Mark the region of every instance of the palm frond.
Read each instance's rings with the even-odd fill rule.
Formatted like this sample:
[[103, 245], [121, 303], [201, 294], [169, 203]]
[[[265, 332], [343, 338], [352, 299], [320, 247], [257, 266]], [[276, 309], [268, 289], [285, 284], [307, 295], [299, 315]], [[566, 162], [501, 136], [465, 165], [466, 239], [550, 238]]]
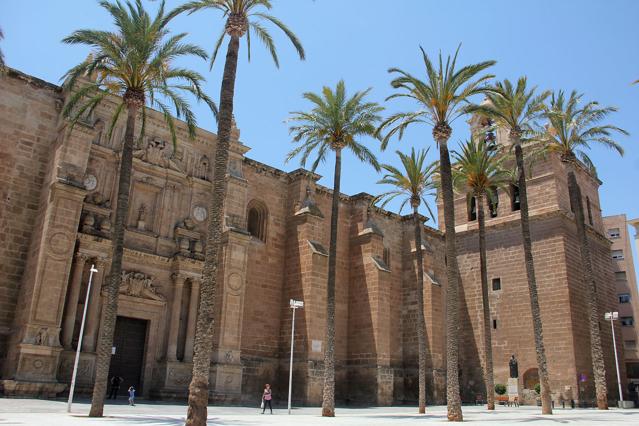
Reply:
[[378, 130], [378, 134], [387, 133], [382, 138], [384, 149], [388, 143], [391, 137], [397, 135], [401, 139], [405, 130], [409, 125], [417, 123], [426, 123], [449, 126], [451, 122], [467, 112], [465, 108], [470, 99], [476, 95], [485, 94], [492, 89], [485, 84], [493, 75], [478, 75], [495, 63], [495, 61], [484, 61], [479, 63], [457, 68], [457, 60], [461, 45], [452, 57], [448, 56], [445, 62], [441, 53], [438, 57], [438, 63], [434, 65], [425, 50], [420, 47], [425, 74], [425, 79], [421, 80], [412, 74], [399, 68], [392, 68], [388, 71], [395, 76], [390, 85], [398, 91], [388, 99], [403, 97], [411, 98], [418, 106], [417, 112], [409, 113], [402, 113], [396, 114], [384, 121]]
[[[204, 101], [216, 115], [217, 109], [214, 103], [202, 90], [203, 77], [198, 73], [189, 69], [172, 67], [174, 59], [185, 56], [194, 56], [206, 60], [209, 56], [198, 46], [184, 42], [186, 33], [171, 35], [167, 27], [170, 20], [179, 14], [175, 10], [166, 14], [164, 1], [160, 1], [156, 13], [152, 16], [144, 8], [140, 0], [114, 1], [102, 0], [98, 3], [109, 13], [115, 26], [115, 31], [102, 31], [90, 29], [78, 30], [62, 40], [66, 43], [86, 45], [91, 48], [91, 54], [82, 62], [65, 73], [64, 89], [70, 92], [62, 115], [69, 119], [72, 127], [83, 115], [90, 114], [105, 99], [113, 97], [125, 98], [129, 92], [142, 93], [148, 105], [158, 107], [165, 117], [174, 142], [176, 141], [175, 128], [170, 108], [157, 97], [164, 97], [170, 101], [178, 118], [184, 118], [191, 137], [195, 135], [195, 118], [186, 99], [182, 94], [189, 94], [199, 101]], [[119, 102], [109, 126], [109, 136], [126, 104]], [[144, 134], [145, 126], [143, 121], [140, 137]], [[194, 4], [203, 2], [191, 2], [190, 7], [200, 7]], [[142, 119], [146, 119], [146, 112], [142, 111]]]
[[582, 104], [583, 95], [573, 90], [567, 98], [566, 93], [560, 90], [551, 95], [550, 104], [544, 114], [548, 122], [545, 128], [539, 135], [545, 149], [559, 154], [563, 161], [572, 161], [581, 160], [589, 170], [594, 171], [594, 165], [590, 158], [585, 154], [585, 150], [589, 150], [592, 145], [599, 145], [610, 149], [623, 156], [624, 150], [620, 143], [615, 139], [615, 135], [628, 135], [628, 132], [621, 128], [610, 124], [599, 124], [617, 110], [617, 108], [600, 106], [597, 102], [589, 102]]
[[379, 104], [364, 100], [371, 90], [360, 91], [349, 97], [344, 82], [340, 80], [334, 89], [327, 87], [322, 88], [321, 94], [310, 92], [303, 93], [303, 98], [311, 103], [311, 109], [307, 111], [301, 111], [291, 112], [287, 122], [291, 123], [288, 129], [294, 143], [300, 144], [287, 154], [287, 162], [300, 155], [300, 163], [303, 168], [309, 157], [315, 152], [316, 158], [312, 165], [313, 171], [326, 159], [327, 153], [336, 150], [350, 150], [361, 161], [372, 165], [378, 171], [379, 165], [375, 156], [371, 150], [359, 141], [361, 137], [376, 137], [377, 124], [381, 121], [380, 112], [384, 109]]
[[421, 203], [425, 204], [430, 216], [434, 221], [434, 216], [426, 197], [434, 196], [436, 191], [435, 176], [438, 171], [438, 162], [427, 163], [426, 158], [430, 149], [423, 149], [416, 151], [412, 147], [409, 155], [396, 151], [402, 165], [402, 169], [396, 167], [390, 164], [382, 164], [381, 168], [386, 171], [382, 178], [377, 183], [383, 185], [389, 185], [394, 188], [379, 195], [375, 198], [375, 202], [379, 202], [380, 207], [385, 208], [392, 201], [400, 197], [402, 198], [399, 211], [400, 213], [406, 205], [415, 203], [419, 206]]

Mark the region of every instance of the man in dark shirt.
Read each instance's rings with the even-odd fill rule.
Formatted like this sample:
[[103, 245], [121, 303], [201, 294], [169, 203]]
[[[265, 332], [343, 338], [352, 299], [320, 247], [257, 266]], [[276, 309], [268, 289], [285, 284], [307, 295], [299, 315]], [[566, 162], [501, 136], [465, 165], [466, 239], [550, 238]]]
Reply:
[[117, 399], [117, 394], [119, 390], [120, 385], [124, 380], [122, 377], [114, 375], [111, 379], [110, 382], [110, 386], [111, 386], [109, 395], [108, 399]]

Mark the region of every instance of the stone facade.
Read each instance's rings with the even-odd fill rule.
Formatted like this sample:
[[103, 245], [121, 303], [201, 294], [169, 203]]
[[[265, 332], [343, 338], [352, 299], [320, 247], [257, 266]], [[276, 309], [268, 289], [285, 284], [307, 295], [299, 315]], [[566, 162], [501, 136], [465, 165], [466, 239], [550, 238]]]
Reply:
[[[111, 251], [110, 231], [116, 196], [118, 153], [124, 123], [117, 124], [111, 139], [104, 128], [117, 101], [111, 100], [69, 131], [59, 113], [67, 95], [60, 88], [12, 70], [0, 82], [0, 139], [4, 147], [0, 157], [0, 362], [2, 391], [7, 395], [57, 395], [66, 390], [78, 341], [80, 319], [89, 293], [77, 391], [89, 393], [93, 380], [96, 342], [100, 325], [102, 289]], [[319, 176], [304, 170], [285, 172], [245, 157], [249, 148], [240, 142], [237, 128], [231, 144], [225, 231], [211, 375], [211, 398], [220, 403], [254, 402], [264, 383], [272, 383], [283, 398], [287, 384], [291, 320], [290, 297], [306, 302], [296, 319], [293, 400], [298, 404], [320, 404], [321, 398], [326, 311], [326, 278], [332, 191], [318, 184]], [[188, 139], [185, 124], [177, 124], [178, 142], [174, 149], [160, 113], [148, 110], [145, 138], [136, 146], [118, 316], [143, 322], [147, 337], [131, 344], [142, 350], [139, 379], [143, 397], [185, 398], [190, 377], [194, 333], [201, 276], [215, 135], [200, 128], [194, 141]], [[417, 401], [416, 269], [412, 219], [369, 206], [372, 198], [369, 194], [340, 195], [336, 322], [336, 389], [339, 403], [384, 405]], [[552, 158], [537, 167], [530, 183], [534, 245], [551, 379], [555, 395], [587, 401], [592, 399], [589, 352], [587, 324], [583, 323], [584, 299], [575, 234], [562, 164]], [[523, 384], [533, 383], [534, 350], [517, 212], [511, 212], [506, 193], [502, 194], [497, 217], [489, 220], [489, 276], [501, 278], [502, 289], [491, 293], [491, 309], [498, 324], [493, 336], [496, 382], [505, 382], [508, 358], [512, 352], [519, 358]], [[478, 266], [475, 224], [466, 218], [465, 197], [457, 200], [461, 276], [462, 388], [466, 401], [481, 392]], [[428, 402], [445, 402], [445, 262], [442, 231], [424, 225], [425, 309], [428, 350]], [[615, 303], [609, 243], [603, 236], [597, 193], [599, 182], [583, 171], [578, 178], [591, 205], [593, 257], [602, 290], [597, 293], [603, 310]], [[604, 347], [610, 342], [609, 328], [602, 328]], [[607, 357], [609, 379], [615, 374]]]

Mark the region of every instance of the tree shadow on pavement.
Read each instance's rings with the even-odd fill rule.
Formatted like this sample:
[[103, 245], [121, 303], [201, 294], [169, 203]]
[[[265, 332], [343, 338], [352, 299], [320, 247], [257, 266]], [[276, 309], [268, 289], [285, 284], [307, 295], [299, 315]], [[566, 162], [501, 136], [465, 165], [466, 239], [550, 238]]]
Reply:
[[[183, 426], [185, 423], [186, 417], [163, 416], [141, 415], [131, 416], [117, 415], [115, 416], [105, 416], [104, 418], [109, 420], [110, 423], [114, 424], [121, 423], [127, 425], [137, 425], [172, 426]], [[209, 417], [207, 421], [207, 426], [236, 426], [247, 425], [250, 423], [243, 422], [235, 419], [231, 420], [222, 420], [218, 418], [213, 418]]]

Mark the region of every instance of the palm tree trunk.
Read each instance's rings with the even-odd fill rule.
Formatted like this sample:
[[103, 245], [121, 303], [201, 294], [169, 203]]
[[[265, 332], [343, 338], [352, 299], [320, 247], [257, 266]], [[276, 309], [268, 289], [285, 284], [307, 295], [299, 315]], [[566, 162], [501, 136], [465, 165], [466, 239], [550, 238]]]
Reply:
[[532, 244], [529, 219], [529, 210], [527, 196], [527, 190], [523, 154], [522, 148], [519, 140], [515, 140], [515, 157], [519, 175], [518, 180], [523, 247], [529, 291], [537, 360], [541, 391], [542, 414], [552, 414], [551, 397], [548, 376], [545, 348], [543, 341], [543, 331], [539, 304], [532, 249]]
[[124, 244], [124, 234], [129, 205], [129, 196], [133, 157], [133, 149], [135, 129], [135, 121], [138, 109], [137, 105], [127, 104], [127, 119], [125, 136], [122, 147], [119, 175], [117, 202], [115, 214], [115, 221], [112, 233], [112, 256], [110, 272], [107, 278], [106, 295], [106, 300], [102, 308], [102, 317], [96, 351], [96, 372], [91, 405], [89, 417], [103, 417], [104, 401], [107, 390], [108, 376], [111, 360], [113, 340], [117, 315], [118, 300], [119, 290], [122, 278], [122, 264]]
[[415, 245], [416, 251], [417, 273], [417, 284], [416, 288], [418, 307], [418, 322], [417, 327], [418, 347], [419, 391], [419, 413], [424, 415], [426, 402], [426, 344], [425, 327], [424, 304], [424, 279], [423, 258], [421, 234], [422, 223], [419, 217], [418, 206], [413, 206], [414, 222]]
[[608, 410], [606, 377], [605, 376], [605, 367], [601, 342], [599, 316], [597, 300], [597, 293], [595, 277], [593, 273], [588, 239], [586, 231], [585, 221], [581, 194], [580, 189], [577, 183], [574, 171], [574, 164], [568, 162], [568, 185], [571, 204], [574, 210], [577, 233], [580, 249], [582, 264], [583, 279], [586, 284], [589, 314], [589, 326], [591, 345], [590, 345], [597, 404], [598, 409], [603, 410]]
[[454, 205], [451, 164], [447, 144], [448, 138], [436, 137], [440, 153], [440, 169], [441, 187], [444, 211], [446, 264], [447, 278], [446, 300], [447, 320], [446, 328], [447, 338], [446, 344], [447, 368], [447, 404], [449, 421], [463, 421], [459, 387], [459, 338], [458, 334], [459, 316], [459, 283], [454, 212]]
[[490, 308], [488, 294], [487, 260], [486, 241], [485, 219], [483, 206], [484, 198], [482, 194], [476, 196], [477, 213], [479, 230], [479, 244], [480, 262], [481, 284], [483, 313], [484, 355], [484, 378], [486, 390], [487, 402], [487, 410], [495, 410], [494, 395], [494, 385], [493, 370], [492, 347], [491, 329], [490, 320]]
[[210, 201], [208, 231], [202, 281], [200, 289], [200, 297], [194, 347], [192, 378], [189, 388], [188, 408], [186, 426], [205, 426], [207, 419], [208, 392], [211, 354], [212, 350], [215, 300], [217, 285], [217, 276], [224, 220], [224, 207], [227, 186], [226, 177], [228, 162], [228, 155], [233, 116], [233, 105], [239, 46], [239, 37], [232, 36], [228, 45], [220, 96], [220, 104], [217, 139], [214, 164], [213, 185], [213, 193]]
[[324, 384], [323, 393], [322, 416], [331, 417], [335, 417], [335, 303], [336, 260], [338, 221], [340, 189], [341, 169], [341, 147], [335, 150], [335, 160], [334, 183], [332, 199], [330, 239], [328, 266], [327, 295], [327, 321], [326, 344], [324, 359]]

